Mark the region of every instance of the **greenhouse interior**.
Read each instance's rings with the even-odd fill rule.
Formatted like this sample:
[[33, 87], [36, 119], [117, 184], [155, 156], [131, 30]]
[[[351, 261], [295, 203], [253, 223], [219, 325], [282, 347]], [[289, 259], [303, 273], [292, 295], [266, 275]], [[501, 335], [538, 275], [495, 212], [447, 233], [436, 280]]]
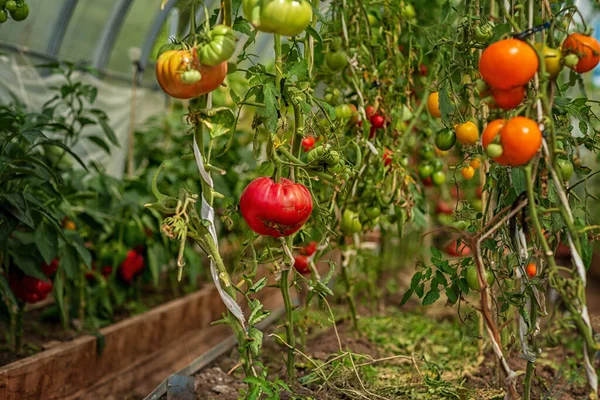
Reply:
[[589, 0], [0, 0], [0, 400], [111, 399], [143, 400], [328, 399], [599, 400], [600, 357], [600, 184], [600, 1]]

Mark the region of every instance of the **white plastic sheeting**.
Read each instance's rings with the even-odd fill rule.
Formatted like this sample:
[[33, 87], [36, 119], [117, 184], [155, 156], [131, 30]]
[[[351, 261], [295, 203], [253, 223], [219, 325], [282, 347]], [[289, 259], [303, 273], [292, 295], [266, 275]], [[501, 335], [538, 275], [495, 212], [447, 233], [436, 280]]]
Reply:
[[[92, 160], [105, 167], [107, 174], [119, 178], [123, 175], [125, 164], [131, 118], [132, 87], [124, 85], [112, 85], [90, 74], [77, 73], [72, 76], [75, 80], [94, 85], [99, 91], [95, 102], [92, 106], [104, 111], [108, 116], [109, 122], [119, 142], [119, 147], [112, 146], [111, 154], [107, 154], [104, 150], [87, 140], [80, 140], [73, 150], [77, 154], [86, 162]], [[34, 65], [22, 61], [27, 57], [19, 59], [18, 53], [0, 57], [0, 103], [7, 104], [12, 101], [11, 92], [31, 111], [39, 111], [45, 102], [52, 98], [57, 93], [50, 88], [64, 84], [64, 78], [59, 75], [54, 75], [42, 77]], [[138, 124], [147, 120], [150, 116], [164, 111], [166, 98], [162, 92], [138, 87], [135, 95], [134, 123]], [[104, 138], [103, 130], [97, 125], [91, 125], [84, 128], [82, 135], [87, 136], [96, 135]]]

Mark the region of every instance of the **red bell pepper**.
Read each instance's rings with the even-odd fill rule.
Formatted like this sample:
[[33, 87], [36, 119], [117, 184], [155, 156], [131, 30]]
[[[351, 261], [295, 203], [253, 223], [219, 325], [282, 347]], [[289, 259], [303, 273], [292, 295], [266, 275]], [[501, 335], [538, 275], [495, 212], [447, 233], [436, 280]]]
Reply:
[[45, 282], [36, 278], [19, 273], [11, 273], [9, 279], [9, 283], [12, 291], [17, 298], [28, 303], [35, 303], [45, 299], [52, 291], [53, 285], [51, 281]]
[[120, 275], [122, 279], [126, 282], [130, 283], [136, 275], [144, 269], [145, 265], [144, 258], [142, 254], [135, 250], [130, 250], [127, 254], [126, 259], [122, 263], [119, 268]]

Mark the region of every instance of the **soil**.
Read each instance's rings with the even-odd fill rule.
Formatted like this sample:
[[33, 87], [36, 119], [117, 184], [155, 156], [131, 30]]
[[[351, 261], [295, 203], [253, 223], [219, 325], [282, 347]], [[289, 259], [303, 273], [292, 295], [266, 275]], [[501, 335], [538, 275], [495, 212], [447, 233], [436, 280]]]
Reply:
[[[581, 352], [562, 347], [546, 348], [539, 357], [533, 379], [531, 399], [546, 399], [577, 400], [587, 398], [588, 394], [583, 367], [581, 363]], [[232, 400], [240, 398], [240, 391], [247, 388], [240, 369], [228, 375], [228, 370], [237, 363], [237, 350], [233, 349], [228, 355], [217, 360], [195, 375], [195, 392], [197, 400]], [[488, 345], [484, 358], [477, 360], [476, 352], [471, 359], [464, 360], [464, 369], [459, 373], [462, 377], [461, 388], [468, 388], [469, 395], [460, 398], [489, 399], [503, 399], [504, 378], [500, 372], [494, 355]], [[390, 356], [387, 347], [356, 334], [348, 321], [340, 321], [337, 325], [337, 331], [343, 349], [368, 356], [373, 359]], [[331, 328], [312, 333], [303, 352], [311, 358], [325, 362], [340, 353], [340, 346], [335, 331]], [[403, 291], [398, 294], [391, 294], [386, 297], [383, 317], [392, 309], [407, 313], [416, 310], [435, 320], [455, 319], [456, 309], [442, 306], [421, 308], [416, 300], [411, 299], [403, 307], [399, 306]], [[269, 367], [269, 379], [286, 379], [283, 349], [269, 334], [277, 330], [275, 326], [265, 333], [264, 345], [261, 354], [261, 362]], [[318, 386], [308, 388], [297, 384], [292, 388], [296, 397], [289, 397], [289, 393], [281, 391], [281, 399], [350, 399], [359, 397], [350, 396]], [[590, 314], [596, 331], [600, 331], [600, 278], [591, 273], [587, 291]], [[520, 355], [519, 349], [515, 347], [515, 354], [508, 357], [508, 363], [514, 371], [525, 371], [527, 363]], [[305, 376], [309, 371], [298, 357], [297, 378]], [[518, 375], [517, 392], [523, 393], [523, 375]], [[422, 384], [417, 374], [413, 371], [412, 383]], [[595, 367], [600, 370], [600, 359], [596, 358]], [[410, 398], [405, 395], [381, 398]], [[425, 395], [417, 398], [444, 398]], [[409, 274], [400, 280], [411, 279]], [[361, 310], [361, 314], [369, 311], [365, 308]], [[574, 343], [577, 335], [573, 334]]]

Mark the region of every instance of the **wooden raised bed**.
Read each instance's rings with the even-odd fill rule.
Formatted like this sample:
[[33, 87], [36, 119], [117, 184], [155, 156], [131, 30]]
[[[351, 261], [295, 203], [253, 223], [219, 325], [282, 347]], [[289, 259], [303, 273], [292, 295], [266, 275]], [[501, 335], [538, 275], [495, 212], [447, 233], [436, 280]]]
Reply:
[[[100, 330], [100, 334], [104, 336], [105, 346], [101, 354], [98, 350], [98, 340], [96, 336], [87, 335], [0, 368], [0, 400], [47, 399], [122, 399], [128, 397], [143, 397], [169, 375], [182, 368], [230, 335], [229, 327], [222, 325], [210, 326], [211, 322], [220, 318], [225, 308], [214, 286], [210, 285], [194, 293], [167, 303], [140, 315], [129, 318]], [[267, 309], [276, 310], [281, 305], [280, 294], [277, 289], [266, 287], [259, 297]]]

